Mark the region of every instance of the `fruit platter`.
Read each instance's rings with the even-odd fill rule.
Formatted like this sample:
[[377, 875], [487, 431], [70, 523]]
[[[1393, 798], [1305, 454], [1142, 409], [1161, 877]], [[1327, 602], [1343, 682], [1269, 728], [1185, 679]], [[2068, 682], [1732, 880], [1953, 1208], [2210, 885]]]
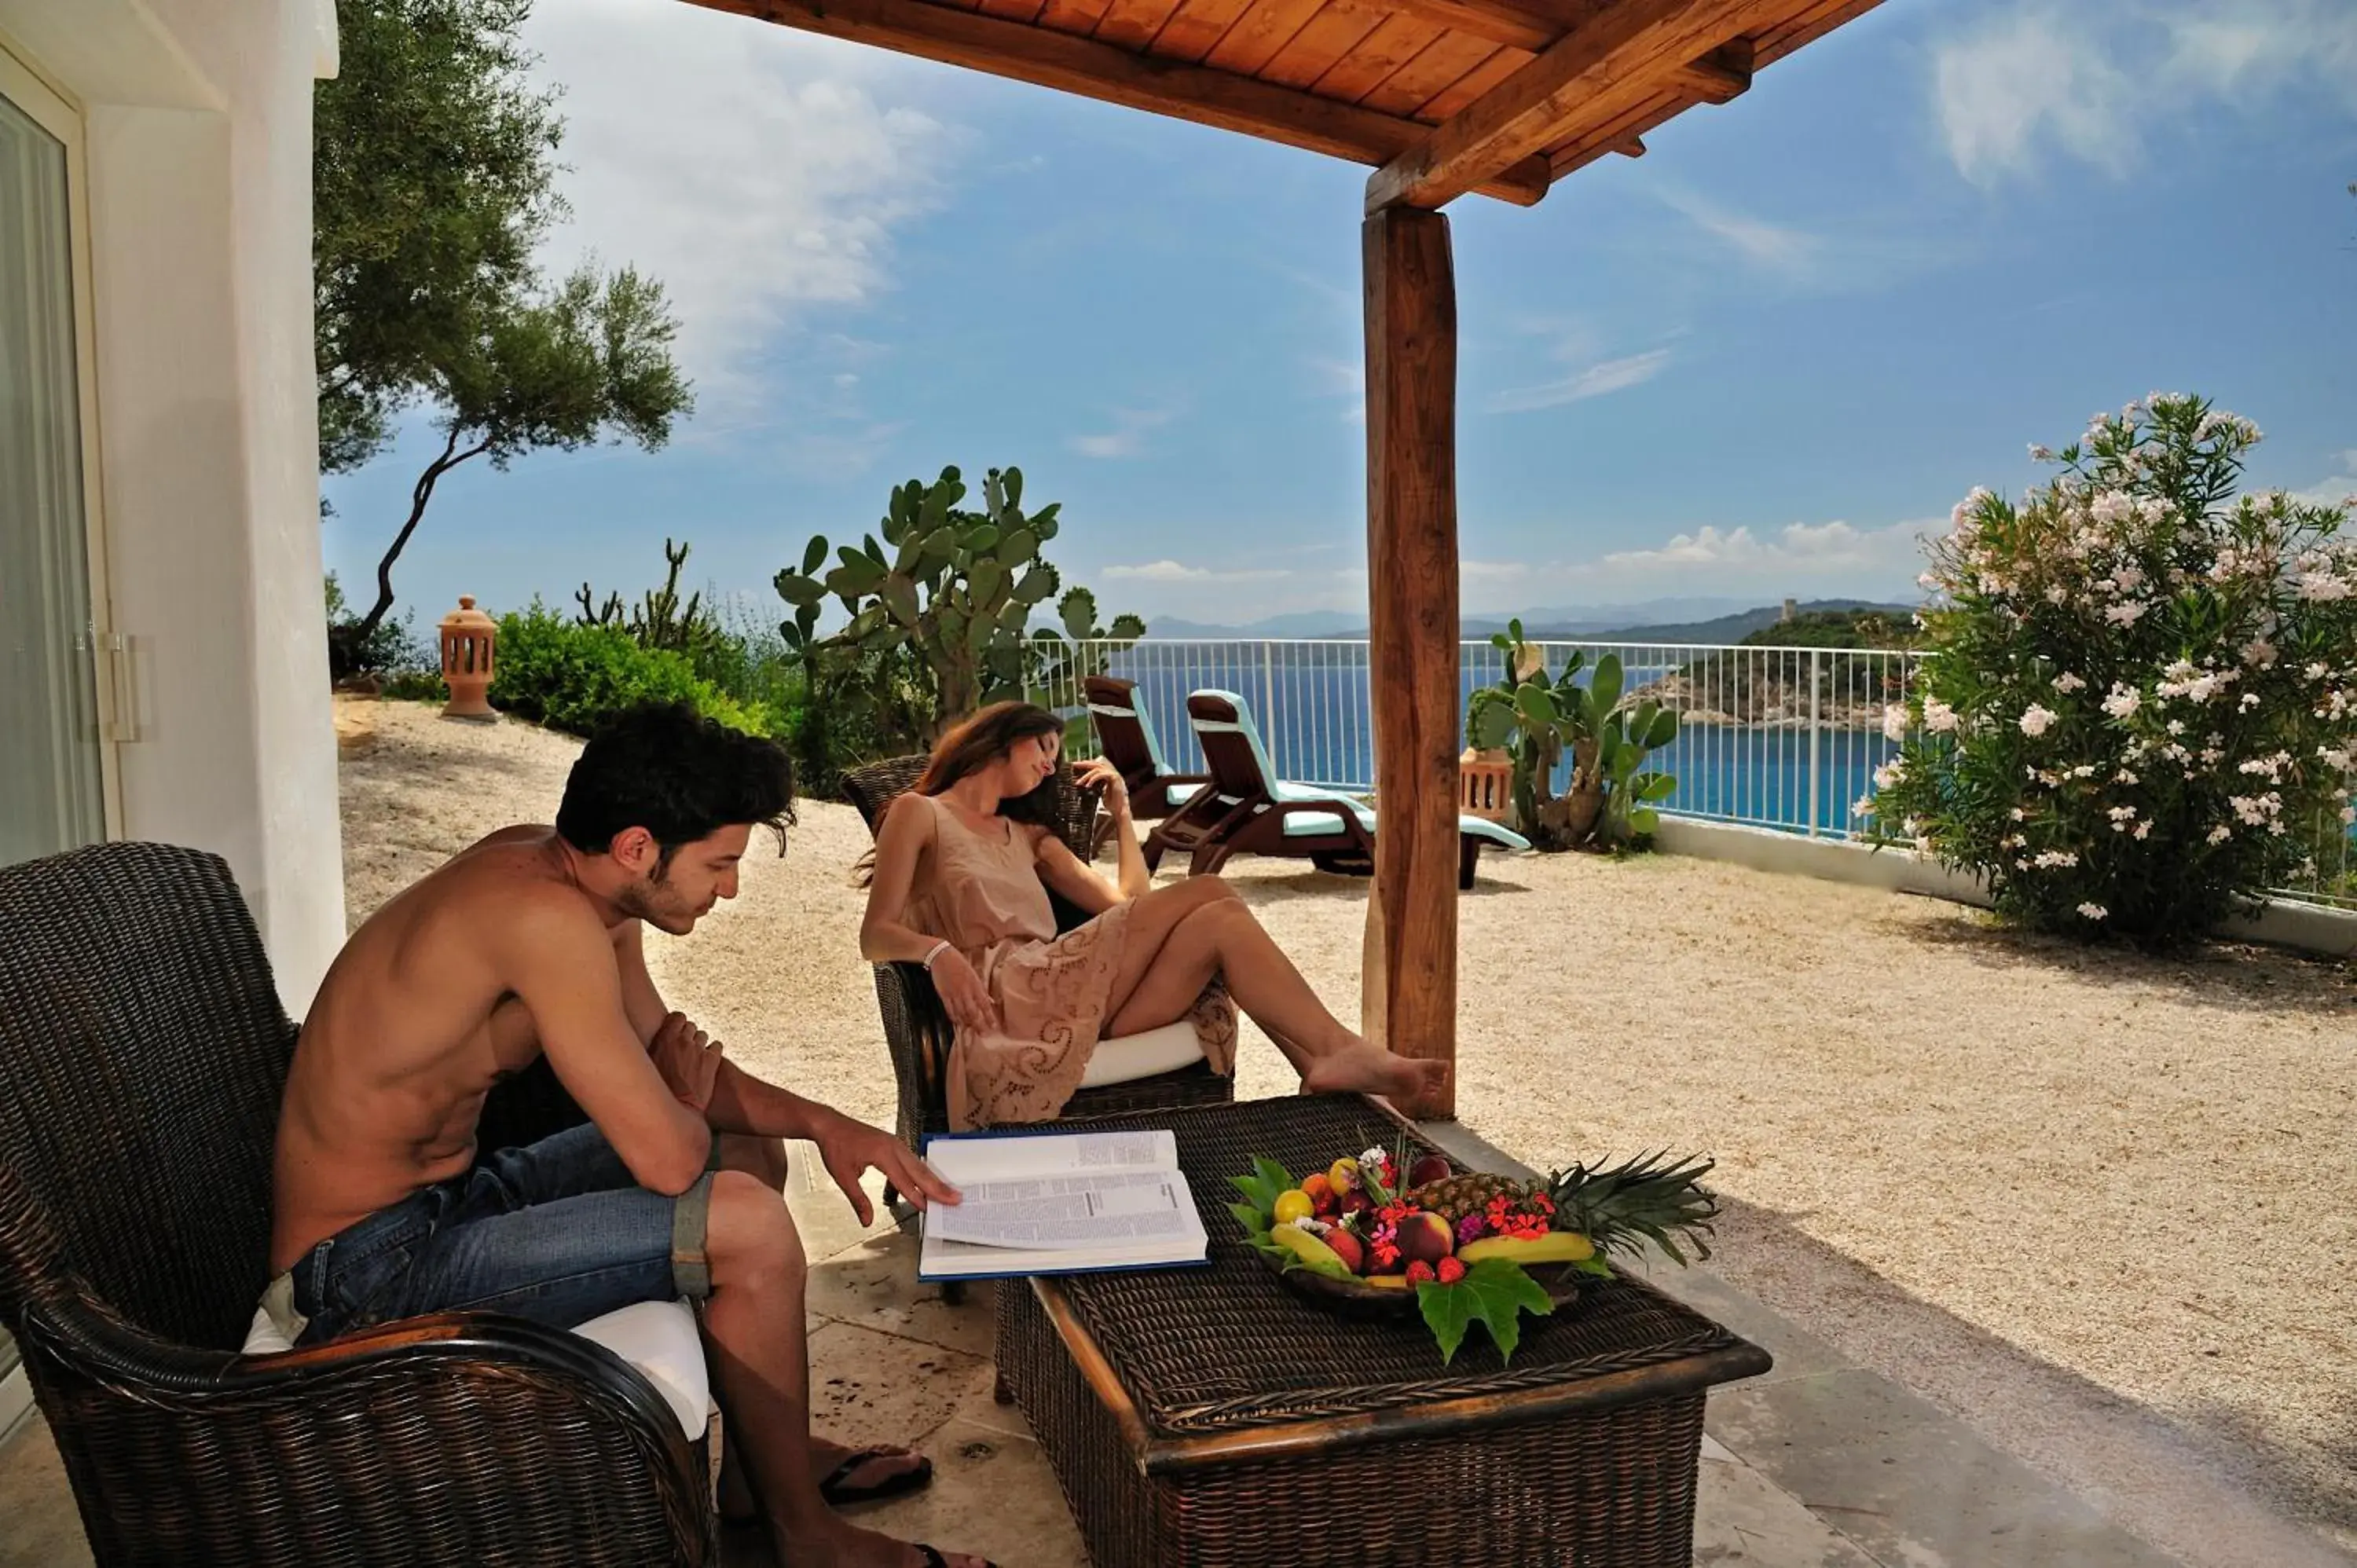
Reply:
[[1230, 1177], [1243, 1199], [1230, 1206], [1250, 1245], [1294, 1290], [1338, 1312], [1365, 1317], [1423, 1317], [1446, 1361], [1452, 1359], [1472, 1323], [1480, 1322], [1507, 1361], [1519, 1340], [1521, 1314], [1544, 1316], [1577, 1301], [1583, 1288], [1611, 1277], [1609, 1256], [1636, 1257], [1649, 1242], [1683, 1265], [1688, 1250], [1705, 1259], [1717, 1200], [1699, 1184], [1714, 1162], [1699, 1156], [1671, 1160], [1664, 1152], [1592, 1168], [1577, 1164], [1536, 1181], [1458, 1170], [1443, 1155], [1415, 1152], [1404, 1137], [1393, 1149], [1365, 1148], [1297, 1179], [1277, 1161], [1255, 1155], [1253, 1173]]

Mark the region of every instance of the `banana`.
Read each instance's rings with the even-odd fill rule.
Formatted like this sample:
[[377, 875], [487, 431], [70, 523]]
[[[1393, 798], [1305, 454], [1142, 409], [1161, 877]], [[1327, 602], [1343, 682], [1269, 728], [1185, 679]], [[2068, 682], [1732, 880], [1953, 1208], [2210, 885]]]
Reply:
[[1491, 1258], [1504, 1259], [1519, 1263], [1566, 1262], [1582, 1261], [1594, 1256], [1594, 1246], [1587, 1237], [1573, 1231], [1551, 1231], [1539, 1238], [1491, 1237], [1478, 1240], [1458, 1249], [1456, 1255], [1469, 1266]]
[[1354, 1278], [1351, 1272], [1338, 1254], [1321, 1240], [1297, 1225], [1286, 1224], [1273, 1227], [1269, 1232], [1271, 1239], [1293, 1252], [1307, 1268], [1322, 1274], [1342, 1279]]
[[1409, 1284], [1405, 1275], [1402, 1274], [1384, 1274], [1365, 1276], [1361, 1283], [1383, 1288], [1404, 1289]]

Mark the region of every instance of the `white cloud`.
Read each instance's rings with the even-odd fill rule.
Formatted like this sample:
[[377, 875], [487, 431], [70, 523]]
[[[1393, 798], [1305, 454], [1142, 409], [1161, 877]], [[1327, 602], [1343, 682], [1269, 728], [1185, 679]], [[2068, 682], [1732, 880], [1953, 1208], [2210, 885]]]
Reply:
[[2357, 449], [2350, 449], [2340, 454], [2340, 470], [2310, 487], [2288, 492], [2293, 500], [2309, 505], [2330, 507], [2357, 504]]
[[1176, 413], [1168, 410], [1117, 410], [1114, 412], [1115, 428], [1110, 432], [1077, 435], [1068, 439], [1068, 446], [1082, 455], [1101, 459], [1125, 459], [1144, 455], [1146, 433], [1169, 423]]
[[1596, 564], [1596, 572], [1618, 577], [1640, 577], [1664, 573], [1720, 572], [1752, 576], [1764, 572], [1821, 579], [1832, 574], [1889, 574], [1902, 566], [1909, 569], [1893, 579], [1904, 583], [1921, 554], [1921, 535], [1935, 525], [1907, 521], [1879, 529], [1861, 530], [1844, 521], [1817, 524], [1794, 522], [1772, 532], [1757, 533], [1747, 525], [1726, 531], [1707, 525], [1649, 549], [1609, 553]]
[[1220, 569], [1187, 564], [1168, 558], [1142, 564], [1107, 565], [1094, 575], [1111, 580], [1135, 581], [1154, 584], [1195, 585], [1278, 579], [1297, 575], [1283, 569], [1272, 568]]
[[2058, 153], [2120, 176], [2137, 166], [2147, 133], [2208, 101], [2247, 109], [2285, 90], [2309, 85], [2335, 93], [2357, 109], [2357, 8], [2344, 0], [2241, 0], [2224, 16], [2216, 0], [2172, 0], [2098, 9], [2045, 0], [2023, 0], [2010, 10], [1943, 40], [1933, 50], [1933, 87], [1941, 127], [1951, 157], [1965, 178], [1985, 186], [2035, 172], [2043, 159]]
[[857, 305], [888, 286], [893, 231], [932, 206], [958, 135], [914, 104], [925, 91], [918, 68], [884, 54], [669, 0], [563, 0], [536, 9], [524, 37], [544, 57], [535, 77], [564, 88], [560, 188], [573, 207], [573, 220], [552, 236], [550, 263], [561, 269], [593, 252], [608, 266], [630, 263], [663, 282], [682, 328], [677, 352], [697, 386], [700, 414], [726, 424], [766, 404], [772, 381], [793, 376], [777, 367], [779, 341], [808, 306]]
[[1666, 184], [1654, 188], [1661, 200], [1757, 265], [1793, 277], [1805, 277], [1814, 272], [1824, 248], [1822, 241], [1798, 229], [1773, 224], [1727, 209], [1690, 191]]
[[1662, 349], [1588, 364], [1564, 379], [1528, 387], [1501, 391], [1488, 400], [1491, 412], [1527, 412], [1550, 408], [1624, 390], [1651, 380], [1668, 365], [1673, 351]]
[[[1652, 544], [1582, 558], [1533, 559], [1468, 558], [1460, 564], [1460, 592], [1467, 609], [1486, 614], [1580, 604], [1626, 603], [1666, 596], [1726, 596], [1765, 605], [1784, 597], [1856, 597], [1910, 603], [1921, 597], [1913, 579], [1922, 567], [1921, 539], [1948, 526], [1944, 519], [1864, 528], [1841, 521], [1770, 528], [1703, 526]], [[1364, 610], [1368, 574], [1362, 560], [1316, 569], [1214, 566], [1164, 560], [1100, 568], [1081, 575], [1123, 585], [1123, 606], [1151, 617], [1170, 615], [1226, 624], [1243, 624], [1280, 612]]]

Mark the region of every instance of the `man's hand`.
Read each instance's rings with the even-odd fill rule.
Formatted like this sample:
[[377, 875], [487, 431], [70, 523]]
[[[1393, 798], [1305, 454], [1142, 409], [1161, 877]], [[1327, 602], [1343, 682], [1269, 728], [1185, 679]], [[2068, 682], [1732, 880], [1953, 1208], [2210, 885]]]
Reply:
[[969, 961], [953, 948], [942, 950], [935, 959], [929, 971], [945, 1009], [955, 1025], [978, 1031], [990, 1031], [998, 1026], [997, 1011], [987, 987]]
[[656, 1069], [677, 1099], [700, 1114], [707, 1113], [725, 1049], [721, 1042], [709, 1037], [681, 1013], [672, 1012], [663, 1019], [648, 1048]]
[[920, 1210], [933, 1201], [955, 1206], [961, 1195], [909, 1151], [893, 1134], [835, 1112], [828, 1126], [813, 1139], [828, 1172], [849, 1200], [863, 1228], [873, 1222], [873, 1208], [861, 1184], [862, 1174], [871, 1167], [881, 1171], [890, 1184]]
[[1097, 786], [1102, 789], [1101, 799], [1105, 810], [1118, 822], [1127, 822], [1131, 810], [1125, 779], [1117, 768], [1104, 757], [1091, 757], [1074, 764], [1075, 782], [1082, 787]]

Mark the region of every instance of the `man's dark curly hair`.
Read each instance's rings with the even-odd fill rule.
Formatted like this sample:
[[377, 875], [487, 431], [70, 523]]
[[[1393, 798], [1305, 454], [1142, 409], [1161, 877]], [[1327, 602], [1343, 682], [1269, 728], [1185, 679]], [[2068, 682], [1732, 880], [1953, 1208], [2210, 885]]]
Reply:
[[651, 703], [619, 711], [592, 736], [571, 769], [554, 825], [565, 841], [585, 854], [607, 854], [615, 836], [632, 826], [647, 829], [662, 850], [656, 875], [663, 876], [675, 850], [727, 826], [757, 823], [776, 832], [783, 853], [785, 827], [795, 821], [791, 768], [787, 754], [772, 741], [733, 731], [679, 703]]

